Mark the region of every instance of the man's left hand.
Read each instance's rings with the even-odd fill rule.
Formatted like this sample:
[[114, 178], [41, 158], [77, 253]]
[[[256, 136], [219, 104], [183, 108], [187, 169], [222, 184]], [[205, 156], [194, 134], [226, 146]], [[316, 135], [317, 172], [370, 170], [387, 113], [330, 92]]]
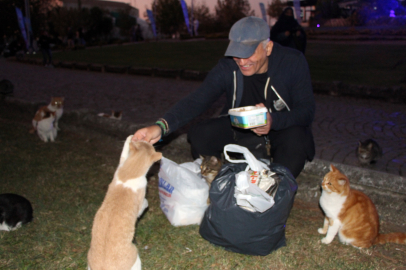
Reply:
[[[267, 123], [266, 125], [251, 129], [251, 130], [259, 136], [263, 135], [267, 135], [271, 129], [272, 121], [272, 120], [271, 116], [268, 110], [267, 113]], [[264, 107], [266, 106], [262, 103], [254, 105], [257, 107]]]

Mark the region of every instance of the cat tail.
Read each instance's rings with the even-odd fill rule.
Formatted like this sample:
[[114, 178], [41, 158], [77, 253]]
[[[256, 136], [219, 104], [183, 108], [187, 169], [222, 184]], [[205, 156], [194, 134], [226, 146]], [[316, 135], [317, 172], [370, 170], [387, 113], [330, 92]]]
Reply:
[[376, 237], [373, 244], [378, 244], [393, 243], [402, 244], [406, 244], [406, 234], [404, 233], [390, 233], [386, 234], [379, 234], [377, 238]]

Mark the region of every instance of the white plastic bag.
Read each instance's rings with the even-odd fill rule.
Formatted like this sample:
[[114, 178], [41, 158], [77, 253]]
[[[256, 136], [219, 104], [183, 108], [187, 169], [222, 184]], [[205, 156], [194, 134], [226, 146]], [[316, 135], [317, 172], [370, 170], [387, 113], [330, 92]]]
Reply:
[[[236, 199], [236, 204], [250, 211], [257, 211], [262, 213], [272, 207], [275, 203], [273, 198], [268, 194], [256, 185], [251, 183], [248, 171], [250, 169], [254, 171], [270, 170], [269, 169], [268, 165], [256, 159], [254, 155], [245, 147], [238, 145], [233, 144], [229, 144], [224, 147], [224, 153], [225, 157], [229, 162], [234, 163], [248, 163], [246, 170], [241, 172], [236, 175], [236, 184], [234, 196]], [[227, 153], [228, 152], [240, 153], [243, 154], [245, 159], [237, 160], [231, 159]]]
[[274, 201], [273, 197], [268, 194], [255, 184], [250, 183], [249, 179], [249, 175], [247, 171], [242, 171], [236, 175], [236, 184], [234, 196], [236, 199], [236, 204], [250, 211], [264, 212], [273, 206], [275, 202]]
[[179, 226], [196, 224], [199, 225], [206, 209], [208, 207], [207, 202], [209, 186], [202, 177], [190, 170], [166, 158], [162, 157], [160, 170], [158, 175], [159, 177], [159, 187], [160, 207], [170, 222], [174, 226]]
[[[253, 154], [245, 147], [238, 145], [233, 144], [229, 144], [224, 147], [224, 153], [225, 157], [229, 162], [234, 163], [248, 163], [247, 171], [249, 168], [254, 171], [260, 171], [264, 169], [269, 170], [269, 168], [264, 162], [257, 160]], [[239, 153], [243, 154], [245, 159], [239, 160], [230, 159], [229, 155], [226, 153], [229, 152]]]
[[201, 170], [200, 166], [202, 162], [202, 159], [199, 158], [192, 162], [186, 162], [178, 165], [189, 170], [193, 172], [198, 175], [201, 175]]

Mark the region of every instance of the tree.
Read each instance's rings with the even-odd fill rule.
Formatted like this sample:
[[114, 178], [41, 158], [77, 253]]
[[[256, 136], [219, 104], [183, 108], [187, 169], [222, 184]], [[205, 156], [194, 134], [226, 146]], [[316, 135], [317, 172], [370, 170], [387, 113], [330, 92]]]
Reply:
[[88, 28], [87, 35], [88, 37], [96, 39], [101, 38], [107, 39], [109, 35], [113, 28], [113, 23], [112, 19], [107, 10], [102, 10], [102, 9], [98, 7], [94, 7], [90, 9], [90, 20]]
[[[199, 21], [199, 25], [198, 32], [200, 34], [215, 32], [215, 24], [214, 15], [210, 14], [209, 8], [206, 5], [203, 4], [199, 5], [195, 5], [193, 11], [193, 17]], [[190, 15], [192, 14], [192, 10], [190, 8], [189, 11], [188, 11]]]
[[117, 20], [116, 21], [116, 26], [120, 28], [122, 36], [123, 35], [128, 35], [129, 32], [131, 28], [137, 24], [136, 18], [131, 16], [130, 17], [130, 13], [131, 7], [130, 6], [127, 8], [119, 11]]
[[113, 27], [112, 19], [108, 11], [102, 9], [98, 7], [94, 7], [90, 9], [85, 8], [81, 10], [75, 9], [69, 9], [62, 7], [57, 8], [49, 12], [48, 18], [49, 24], [53, 25], [55, 30], [62, 38], [68, 35], [68, 28], [74, 29], [72, 30], [75, 31], [81, 27], [84, 27], [86, 32], [86, 39], [90, 40], [93, 39], [97, 40], [100, 39], [107, 38], [111, 31]]
[[183, 14], [182, 8], [179, 0], [155, 0], [152, 5], [155, 17], [155, 20], [157, 28], [162, 33], [171, 35], [181, 31], [182, 29], [186, 29]]
[[[22, 10], [24, 16], [26, 16], [25, 11], [25, 4], [24, 0], [0, 0], [0, 33], [1, 37], [14, 35], [16, 33], [21, 34], [18, 23], [15, 7], [17, 7]], [[30, 13], [32, 30], [34, 35], [38, 35], [41, 28], [45, 27], [47, 22], [46, 19], [46, 13], [51, 9], [57, 6], [57, 0], [30, 0]]]
[[267, 9], [267, 13], [270, 17], [275, 18], [279, 18], [279, 17], [282, 13], [284, 9], [285, 5], [286, 4], [282, 4], [281, 0], [273, 0], [272, 3], [273, 4], [269, 4]]
[[228, 31], [235, 22], [242, 18], [247, 16], [251, 16], [255, 15], [255, 11], [250, 11], [250, 5], [248, 0], [217, 0], [217, 4], [215, 8], [216, 17], [216, 21], [219, 29], [222, 29], [222, 31]]

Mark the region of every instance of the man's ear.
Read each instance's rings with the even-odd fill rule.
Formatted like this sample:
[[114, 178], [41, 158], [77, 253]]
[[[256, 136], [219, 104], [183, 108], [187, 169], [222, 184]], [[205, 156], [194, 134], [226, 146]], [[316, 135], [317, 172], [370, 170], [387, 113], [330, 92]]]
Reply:
[[271, 41], [270, 40], [267, 44], [265, 49], [266, 51], [267, 56], [269, 56], [271, 54], [273, 47], [273, 42]]

